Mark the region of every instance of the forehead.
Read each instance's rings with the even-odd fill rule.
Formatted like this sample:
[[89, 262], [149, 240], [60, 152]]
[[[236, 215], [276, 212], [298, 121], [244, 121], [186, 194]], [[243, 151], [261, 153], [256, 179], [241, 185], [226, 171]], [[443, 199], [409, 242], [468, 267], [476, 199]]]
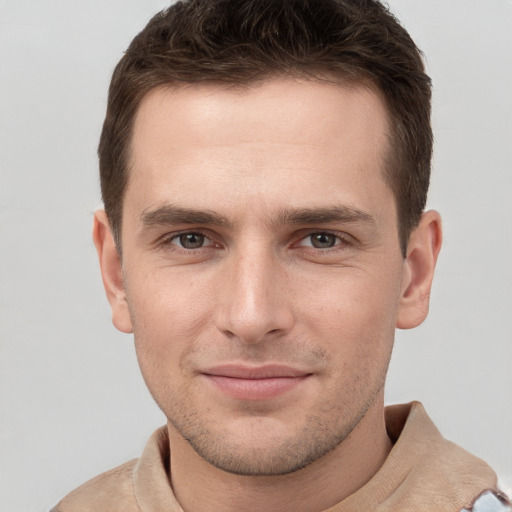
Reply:
[[[225, 86], [206, 83], [161, 87], [152, 90], [141, 100], [134, 123], [134, 145], [146, 135], [163, 128], [181, 144], [186, 141], [192, 144], [207, 142], [214, 143], [216, 139], [228, 137], [235, 143], [257, 142], [261, 136], [265, 137], [267, 128], [271, 126], [274, 134], [281, 140], [300, 138], [312, 143], [319, 139], [328, 142], [326, 131], [337, 138], [352, 121], [351, 129], [355, 128], [354, 120], [359, 120], [358, 126], [367, 131], [371, 126], [376, 142], [385, 142], [380, 140], [388, 131], [387, 113], [380, 94], [368, 86], [356, 82], [336, 83], [325, 81], [284, 78], [274, 78], [252, 84], [237, 86]], [[240, 131], [241, 122], [245, 130]], [[214, 125], [217, 129], [211, 130]]]
[[224, 200], [258, 195], [267, 197], [269, 202], [286, 189], [290, 201], [302, 194], [304, 203], [307, 196], [321, 198], [329, 187], [341, 195], [346, 204], [348, 191], [357, 189], [358, 195], [377, 196], [385, 185], [384, 171], [388, 141], [388, 125], [386, 109], [379, 95], [363, 85], [335, 85], [330, 83], [284, 79], [275, 79], [242, 88], [229, 88], [212, 85], [192, 85], [153, 90], [142, 101], [135, 119], [131, 150], [131, 166], [126, 199], [135, 190], [139, 198], [143, 192], [147, 201], [169, 201], [169, 197], [198, 198], [204, 202], [213, 202], [224, 193], [230, 193]]

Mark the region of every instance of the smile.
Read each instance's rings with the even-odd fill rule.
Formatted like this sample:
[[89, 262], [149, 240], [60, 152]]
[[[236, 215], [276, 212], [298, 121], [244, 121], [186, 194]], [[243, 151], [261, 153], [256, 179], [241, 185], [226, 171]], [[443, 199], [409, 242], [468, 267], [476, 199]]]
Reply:
[[286, 366], [272, 365], [257, 367], [248, 367], [233, 365], [226, 365], [210, 369], [203, 374], [213, 386], [226, 395], [239, 400], [267, 400], [281, 395], [294, 389], [304, 382], [312, 374]]

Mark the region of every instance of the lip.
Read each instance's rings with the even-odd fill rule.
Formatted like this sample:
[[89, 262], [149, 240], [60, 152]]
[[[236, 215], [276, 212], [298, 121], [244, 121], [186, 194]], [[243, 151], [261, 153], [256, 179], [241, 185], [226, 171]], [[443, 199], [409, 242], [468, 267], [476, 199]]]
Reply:
[[268, 400], [284, 394], [301, 385], [311, 374], [296, 368], [280, 365], [267, 365], [256, 367], [252, 367], [240, 365], [223, 365], [210, 368], [202, 373], [214, 387], [226, 395], [239, 400]]

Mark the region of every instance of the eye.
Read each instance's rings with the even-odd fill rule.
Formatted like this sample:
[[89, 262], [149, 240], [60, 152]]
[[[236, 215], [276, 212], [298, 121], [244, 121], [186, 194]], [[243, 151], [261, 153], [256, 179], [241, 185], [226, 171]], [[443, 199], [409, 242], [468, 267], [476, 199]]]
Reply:
[[332, 248], [344, 242], [339, 236], [328, 232], [317, 232], [309, 235], [302, 240], [299, 245], [301, 246], [312, 247], [319, 249], [327, 249]]
[[186, 233], [182, 233], [174, 236], [170, 239], [170, 243], [176, 245], [180, 246], [182, 248], [190, 250], [197, 249], [207, 246], [212, 245], [211, 241], [204, 234], [195, 232], [188, 232]]

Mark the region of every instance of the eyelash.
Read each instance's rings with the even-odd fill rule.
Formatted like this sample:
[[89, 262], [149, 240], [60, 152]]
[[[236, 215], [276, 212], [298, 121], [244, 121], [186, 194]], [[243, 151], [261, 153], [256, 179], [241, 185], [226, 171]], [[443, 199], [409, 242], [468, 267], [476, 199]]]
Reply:
[[[307, 234], [307, 235], [300, 239], [299, 246], [303, 247], [307, 247], [316, 250], [328, 251], [329, 250], [338, 250], [346, 248], [345, 246], [349, 245], [350, 241], [348, 235], [329, 231], [315, 231]], [[322, 236], [330, 237], [334, 237], [334, 245], [330, 247], [314, 247], [313, 237], [317, 237]], [[302, 245], [302, 243], [309, 239], [311, 245]]]
[[[211, 236], [199, 230], [193, 230], [189, 231], [185, 231], [173, 234], [166, 236], [162, 239], [162, 245], [167, 248], [169, 248], [169, 246], [173, 246], [172, 250], [177, 250], [187, 252], [195, 251], [206, 248], [216, 245]], [[209, 240], [211, 243], [207, 245], [202, 245], [197, 248], [187, 248], [177, 244], [173, 243], [175, 241], [187, 235], [189, 236], [193, 235], [201, 237], [204, 237], [205, 240]]]
[[[320, 251], [324, 252], [340, 250], [344, 250], [348, 246], [353, 245], [353, 239], [345, 233], [334, 232], [326, 230], [320, 231], [310, 231], [301, 236], [298, 242], [294, 243], [293, 245], [315, 251]], [[216, 244], [212, 237], [206, 233], [200, 230], [190, 230], [168, 235], [162, 238], [161, 245], [165, 248], [170, 248], [175, 251], [182, 251], [186, 253], [196, 252], [202, 249], [215, 248], [215, 246], [220, 247], [220, 244]], [[195, 248], [187, 248], [180, 244], [174, 242], [187, 235], [189, 236], [193, 235], [201, 237], [211, 242], [207, 245], [201, 245]], [[333, 247], [314, 247], [312, 239], [315, 235], [317, 236], [322, 235], [335, 238]], [[309, 238], [311, 245], [303, 245]]]

